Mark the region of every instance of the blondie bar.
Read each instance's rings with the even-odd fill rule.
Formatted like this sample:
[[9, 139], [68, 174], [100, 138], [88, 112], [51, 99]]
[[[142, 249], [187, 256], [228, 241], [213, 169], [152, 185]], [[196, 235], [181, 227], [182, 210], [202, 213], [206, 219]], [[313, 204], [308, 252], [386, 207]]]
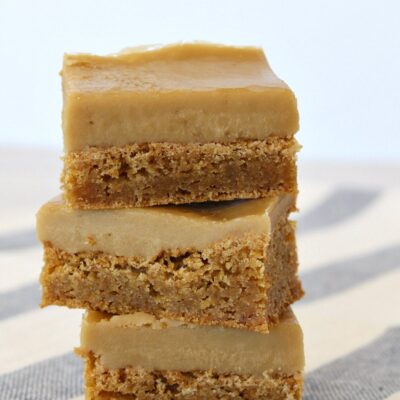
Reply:
[[139, 310], [159, 316], [195, 323], [248, 328], [253, 330], [264, 331], [277, 322], [280, 314], [303, 294], [297, 274], [297, 257], [294, 224], [287, 219], [289, 211], [293, 209], [295, 199], [290, 195], [263, 199], [199, 204], [194, 205], [102, 210], [72, 210], [60, 199], [48, 203], [42, 207], [37, 216], [37, 233], [44, 246], [45, 263], [41, 276], [43, 292], [42, 305], [59, 305], [96, 310], [114, 314], [129, 314]]
[[132, 207], [265, 197], [270, 194], [297, 193], [296, 154], [299, 148], [293, 134], [298, 130], [298, 114], [295, 96], [288, 86], [273, 73], [261, 49], [250, 47], [235, 47], [197, 43], [135, 48], [111, 56], [98, 56], [86, 54], [65, 54], [62, 73], [64, 98], [63, 121], [65, 151], [62, 181], [66, 200], [71, 207], [88, 209]]

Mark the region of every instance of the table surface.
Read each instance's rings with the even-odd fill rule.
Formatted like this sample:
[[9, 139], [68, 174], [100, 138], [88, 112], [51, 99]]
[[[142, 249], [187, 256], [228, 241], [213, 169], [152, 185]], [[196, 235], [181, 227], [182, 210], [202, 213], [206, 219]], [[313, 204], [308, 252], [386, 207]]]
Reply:
[[[306, 292], [306, 297], [293, 307], [304, 330], [306, 360], [306, 375], [304, 399], [356, 399], [371, 400], [400, 398], [400, 165], [349, 165], [319, 162], [305, 163], [299, 162], [299, 183], [301, 191], [299, 202], [300, 213], [294, 216], [298, 221], [298, 242], [300, 261], [300, 273]], [[61, 163], [57, 154], [45, 150], [0, 148], [0, 184], [3, 192], [0, 198], [0, 400], [62, 400], [82, 398], [82, 363], [71, 351], [79, 342], [79, 328], [82, 311], [58, 307], [38, 308], [40, 297], [38, 278], [42, 264], [42, 251], [34, 235], [35, 213], [40, 205], [58, 192]]]

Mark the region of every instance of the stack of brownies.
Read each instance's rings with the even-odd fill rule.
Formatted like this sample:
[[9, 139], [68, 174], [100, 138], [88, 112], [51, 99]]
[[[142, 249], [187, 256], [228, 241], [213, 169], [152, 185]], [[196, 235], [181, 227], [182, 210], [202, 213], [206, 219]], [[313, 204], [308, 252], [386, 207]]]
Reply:
[[299, 127], [295, 94], [271, 70], [261, 49], [192, 43], [167, 46], [134, 48], [111, 56], [66, 55], [62, 72], [64, 100], [63, 123], [65, 149], [62, 196], [44, 205], [37, 215], [37, 234], [44, 246], [45, 264], [41, 277], [43, 292], [42, 305], [59, 305], [87, 310], [83, 318], [80, 347], [76, 352], [85, 359], [85, 399], [300, 399], [302, 390], [304, 358], [301, 329], [289, 306], [304, 294], [297, 276], [297, 259], [294, 224], [287, 216], [296, 209], [297, 182], [296, 155], [299, 147], [293, 136]]

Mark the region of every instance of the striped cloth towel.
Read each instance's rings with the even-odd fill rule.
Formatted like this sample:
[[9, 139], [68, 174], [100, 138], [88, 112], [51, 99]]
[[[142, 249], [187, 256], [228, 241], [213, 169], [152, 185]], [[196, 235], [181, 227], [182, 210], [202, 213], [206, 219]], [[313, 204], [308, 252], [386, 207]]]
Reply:
[[[365, 400], [400, 399], [400, 166], [382, 166], [378, 167], [299, 163], [301, 195], [299, 199], [298, 232], [301, 276], [307, 295], [294, 307], [304, 331], [306, 359], [306, 377], [304, 399], [361, 399]], [[0, 400], [57, 400], [82, 399], [82, 363], [71, 351], [79, 342], [79, 328], [82, 311], [56, 307], [38, 308], [40, 293], [38, 278], [42, 264], [42, 251], [34, 236], [34, 215], [40, 204], [57, 193], [61, 166], [57, 155], [53, 152], [4, 149], [0, 149], [0, 185], [3, 193], [0, 197]]]

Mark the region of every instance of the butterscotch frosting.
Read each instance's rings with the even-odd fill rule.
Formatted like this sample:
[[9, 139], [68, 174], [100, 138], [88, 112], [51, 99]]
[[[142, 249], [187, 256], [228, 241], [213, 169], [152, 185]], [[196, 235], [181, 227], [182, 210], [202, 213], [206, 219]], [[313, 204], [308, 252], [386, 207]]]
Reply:
[[64, 98], [63, 122], [65, 151], [80, 151], [92, 146], [122, 146], [133, 143], [162, 142], [186, 143], [229, 142], [246, 139], [263, 140], [271, 135], [282, 136], [292, 136], [298, 129], [298, 114], [295, 96], [287, 85], [274, 74], [261, 48], [227, 46], [204, 43], [179, 43], [167, 46], [144, 46], [127, 50], [113, 55], [101, 56], [86, 54], [65, 54], [62, 73]]
[[82, 210], [69, 208], [60, 196], [42, 206], [37, 215], [37, 235], [40, 241], [49, 242], [56, 247], [71, 253], [83, 251], [100, 251], [114, 255], [150, 258], [157, 256], [163, 251], [184, 249], [199, 251], [220, 240], [239, 237], [248, 234], [264, 234], [269, 236], [277, 221], [293, 207], [294, 197], [289, 195], [253, 200], [246, 200], [178, 206], [98, 210]]
[[175, 370], [180, 371], [203, 370], [212, 370], [219, 373], [235, 373], [262, 376], [264, 372], [278, 371], [288, 374], [293, 374], [303, 370], [304, 362], [302, 330], [290, 308], [283, 317], [280, 323], [274, 327], [266, 334], [242, 329], [226, 328], [219, 326], [203, 326], [164, 319], [158, 320], [151, 315], [140, 312], [130, 315], [113, 316], [91, 311], [87, 312], [82, 323], [80, 351], [91, 352], [100, 357], [104, 366], [108, 368], [140, 367], [149, 370]]
[[76, 75], [72, 75], [70, 80], [66, 82], [67, 89], [82, 92], [118, 90], [129, 92], [133, 91], [144, 92], [150, 90], [165, 91], [180, 90], [201, 91], [206, 90], [250, 88], [255, 91], [265, 88], [287, 88], [287, 85], [274, 74], [269, 66], [262, 49], [254, 47], [239, 47], [207, 44], [207, 43], [180, 43], [172, 45], [162, 46], [152, 45], [127, 48], [117, 53], [106, 56], [100, 56], [89, 54], [66, 54], [64, 60], [64, 68], [79, 67], [88, 72], [90, 67], [97, 66], [96, 74], [87, 75], [83, 80], [72, 78], [83, 78], [79, 73], [79, 69], [75, 68]]

